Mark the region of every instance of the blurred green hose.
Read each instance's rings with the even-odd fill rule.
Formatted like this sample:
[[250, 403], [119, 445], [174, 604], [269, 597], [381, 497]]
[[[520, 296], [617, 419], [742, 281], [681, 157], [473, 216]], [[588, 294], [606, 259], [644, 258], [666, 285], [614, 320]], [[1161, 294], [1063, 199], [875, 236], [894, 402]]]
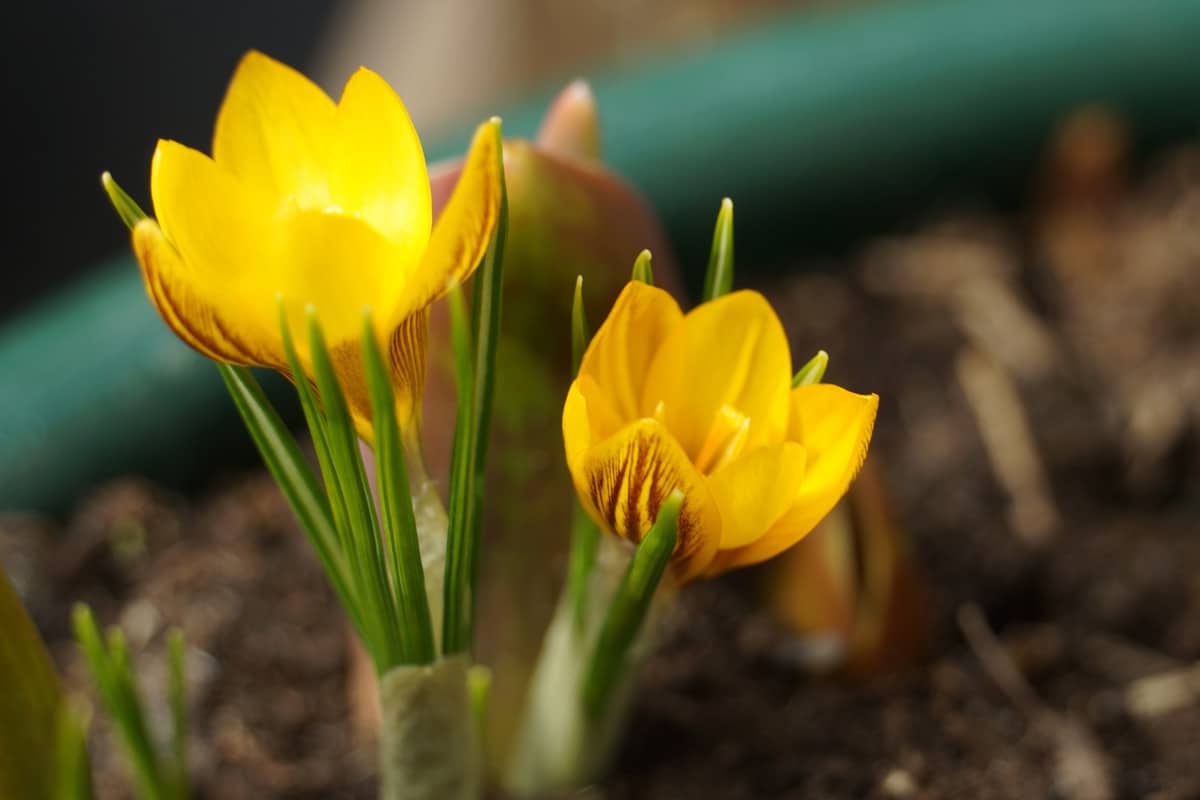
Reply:
[[[1056, 119], [1082, 103], [1104, 102], [1125, 116], [1141, 144], [1152, 146], [1200, 131], [1200, 3], [1195, 0], [922, 0], [773, 18], [702, 51], [669, 53], [659, 60], [596, 79], [606, 162], [641, 188], [661, 214], [675, 243], [705, 243], [720, 197], [730, 195], [737, 202], [739, 259], [745, 262], [784, 257], [807, 243], [842, 240], [924, 205], [948, 185], [1009, 186], [1027, 169]], [[123, 258], [0, 329], [0, 509], [61, 510], [84, 489], [113, 474], [144, 473], [174, 484], [202, 476], [245, 439], [213, 366], [175, 340], [149, 307], [133, 259]], [[508, 135], [531, 135], [550, 96], [548, 91], [504, 113]], [[464, 133], [436, 142], [429, 152], [435, 159], [462, 151]], [[703, 269], [703, 254], [681, 245], [679, 253], [694, 283]]]

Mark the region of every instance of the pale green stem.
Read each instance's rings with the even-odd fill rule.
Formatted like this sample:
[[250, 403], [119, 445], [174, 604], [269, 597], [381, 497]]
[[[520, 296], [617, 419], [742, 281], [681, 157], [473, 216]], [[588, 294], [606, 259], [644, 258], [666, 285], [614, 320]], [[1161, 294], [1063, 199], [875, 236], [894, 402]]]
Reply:
[[425, 583], [436, 652], [440, 652], [444, 603], [443, 592], [448, 524], [448, 517], [439, 495], [436, 482], [426, 478], [420, 484], [413, 487], [413, 505], [421, 557], [425, 576]]
[[469, 684], [468, 662], [464, 656], [452, 656], [427, 665], [397, 667], [382, 675], [379, 682], [382, 723], [380, 740], [381, 800], [478, 800], [482, 795], [481, 751]]
[[662, 602], [654, 602], [629, 656], [627, 668], [613, 690], [603, 714], [593, 718], [586, 713], [582, 697], [582, 687], [605, 616], [630, 560], [632, 549], [625, 541], [606, 535], [600, 539], [595, 563], [586, 585], [587, 598], [582, 615], [566, 586], [547, 632], [528, 691], [525, 707], [504, 778], [508, 790], [517, 797], [535, 797], [547, 793], [577, 788], [597, 778], [608, 765], [627, 719], [637, 666], [654, 637]]

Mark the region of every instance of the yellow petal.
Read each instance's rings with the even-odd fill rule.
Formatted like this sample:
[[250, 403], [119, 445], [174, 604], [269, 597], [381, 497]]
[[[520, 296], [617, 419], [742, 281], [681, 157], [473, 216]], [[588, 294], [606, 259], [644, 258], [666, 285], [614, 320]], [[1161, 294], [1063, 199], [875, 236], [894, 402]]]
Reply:
[[845, 493], [863, 463], [872, 433], [879, 396], [854, 394], [829, 383], [797, 387], [791, 395], [792, 414], [789, 438], [802, 444], [808, 457], [803, 480], [791, 510], [775, 523], [766, 535], [744, 547], [721, 555], [710, 569], [711, 573], [766, 560], [786, 549], [809, 533]]
[[786, 442], [749, 451], [708, 477], [708, 484], [720, 511], [722, 522], [720, 549], [724, 550], [745, 546], [763, 536], [794, 504], [804, 479], [806, 454], [802, 446], [793, 442]]
[[[659, 348], [642, 391], [641, 412], [660, 417], [699, 469], [706, 472], [737, 456], [738, 451], [781, 442], [786, 434], [791, 363], [788, 342], [778, 318], [768, 302], [757, 292], [739, 291], [702, 305], [690, 312]], [[730, 420], [749, 420], [744, 432]]]
[[246, 272], [257, 268], [269, 244], [262, 239], [262, 231], [270, 221], [273, 213], [267, 197], [245, 186], [206, 155], [173, 141], [160, 139], [156, 147], [151, 168], [151, 193], [156, 217], [163, 233], [197, 274], [214, 281], [235, 282]]
[[133, 248], [140, 265], [148, 295], [156, 309], [170, 328], [186, 343], [208, 357], [229, 363], [283, 367], [282, 361], [244, 326], [240, 326], [223, 316], [224, 310], [219, 298], [207, 293], [204, 284], [180, 257], [154, 220], [145, 218], [135, 226], [132, 233]]
[[563, 434], [567, 463], [570, 469], [577, 469], [581, 459], [589, 452], [594, 445], [614, 435], [627, 425], [629, 420], [623, 419], [615, 412], [608, 394], [604, 392], [593, 377], [587, 374], [578, 376], [569, 389], [563, 412]]
[[348, 81], [338, 104], [336, 142], [330, 157], [330, 193], [333, 206], [360, 217], [396, 244], [403, 254], [404, 263], [415, 263], [428, 242], [432, 220], [430, 188], [422, 146], [402, 101], [380, 75], [361, 67]]
[[273, 263], [272, 242], [262, 232], [267, 229], [270, 211], [261, 194], [249, 190], [205, 155], [173, 141], [162, 140], [156, 148], [151, 170], [151, 192], [159, 227], [177, 254], [179, 262], [175, 275], [163, 279], [169, 287], [158, 292], [177, 295], [181, 322], [202, 329], [208, 324], [186, 319], [188, 315], [208, 314], [198, 309], [219, 309], [227, 330], [218, 338], [242, 341], [242, 351], [256, 354], [257, 362], [267, 364], [285, 363], [277, 329], [273, 292], [258, 297], [253, 289], [259, 271]]
[[678, 445], [658, 422], [646, 418], [633, 423], [590, 449], [569, 468], [585, 508], [602, 528], [637, 543], [651, 527], [664, 499], [676, 488], [684, 492], [685, 500], [679, 519], [679, 535], [673, 560], [678, 577], [685, 580], [699, 573], [710, 561], [719, 543], [721, 522], [719, 513], [707, 486]]
[[416, 270], [407, 278], [401, 299], [393, 312], [397, 317], [406, 317], [414, 311], [427, 306], [455, 285], [465, 282], [475, 270], [487, 250], [498, 220], [503, 189], [503, 162], [499, 120], [494, 119], [477, 128], [460, 177], [452, 194], [434, 226], [427, 248]]
[[878, 407], [878, 394], [856, 394], [831, 384], [817, 384], [795, 388], [791, 394], [791, 414], [788, 439], [800, 442], [810, 455], [805, 478], [805, 492], [821, 489], [836, 490], [839, 497], [859, 470], [866, 456]]
[[241, 60], [231, 81], [217, 118], [212, 152], [216, 162], [247, 185], [272, 196], [278, 202], [302, 208], [321, 209], [330, 204], [327, 178], [329, 153], [336, 128], [334, 103], [321, 89], [299, 72], [257, 51], [250, 51]]
[[572, 474], [579, 468], [580, 462], [592, 445], [593, 440], [587, 400], [576, 379], [569, 387], [563, 411], [562, 428], [566, 463]]
[[[244, 279], [237, 287], [238, 294], [274, 306], [276, 297], [282, 298], [292, 330], [296, 335], [298, 353], [307, 354], [307, 307], [314, 308], [331, 351], [344, 342], [358, 340], [361, 335], [363, 310], [369, 307], [377, 309], [376, 316], [384, 316], [390, 309], [394, 273], [404, 267], [401, 257], [393, 244], [369, 225], [355, 217], [301, 210], [279, 219], [270, 233], [276, 246], [257, 263], [247, 263]], [[388, 318], [378, 322], [382, 334], [398, 323]]]
[[[679, 327], [684, 317], [676, 301], [665, 291], [638, 281], [632, 281], [625, 286], [605, 321], [594, 335], [580, 365], [580, 378], [588, 377], [603, 395], [612, 411], [622, 423], [654, 415], [641, 407], [639, 402], [654, 356], [671, 333]], [[616, 430], [602, 431], [598, 438], [611, 434]]]

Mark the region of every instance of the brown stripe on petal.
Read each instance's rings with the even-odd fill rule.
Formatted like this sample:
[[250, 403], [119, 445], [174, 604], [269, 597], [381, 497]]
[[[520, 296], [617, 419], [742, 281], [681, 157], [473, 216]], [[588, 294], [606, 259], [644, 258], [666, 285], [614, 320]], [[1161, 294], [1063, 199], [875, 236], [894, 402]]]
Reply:
[[686, 581], [699, 574], [715, 554], [721, 535], [720, 514], [705, 480], [696, 470], [680, 446], [657, 420], [641, 418], [592, 448], [573, 472], [584, 496], [584, 504], [596, 520], [610, 532], [638, 543], [653, 524], [666, 498], [678, 488], [686, 498], [679, 516], [679, 532], [673, 559], [675, 575]]
[[[623, 535], [628, 535], [623, 532], [629, 530], [619, 524], [617, 515], [629, 468], [629, 463], [623, 460], [605, 467], [601, 476], [601, 483], [594, 488], [593, 497], [602, 497], [603, 501], [599, 505], [602, 513], [612, 530]], [[632, 537], [635, 541], [640, 541], [640, 536]], [[602, 487], [607, 486], [607, 491]]]
[[174, 333], [187, 344], [207, 357], [220, 360], [220, 356], [201, 341], [196, 340], [192, 333], [179, 319], [178, 312], [170, 297], [164, 293], [158, 283], [157, 277], [143, 268], [144, 284], [152, 303], [163, 320]]
[[677, 547], [673, 557], [672, 570], [678, 582], [683, 583], [700, 576], [718, 553], [721, 520], [706, 486], [699, 486], [690, 494], [681, 511], [678, 523], [678, 534]]
[[425, 380], [425, 358], [428, 327], [428, 309], [421, 309], [408, 316], [392, 333], [389, 341], [387, 354], [397, 403], [397, 412], [400, 424], [404, 425], [415, 419], [419, 413]]
[[157, 271], [151, 267], [156, 263], [154, 249], [165, 245], [160, 233], [157, 240], [148, 237], [144, 239], [134, 230], [133, 243], [143, 278], [145, 287], [152, 303], [165, 323], [187, 344], [209, 358], [220, 360], [222, 357], [201, 340], [197, 339], [189, 328], [184, 324], [174, 301], [162, 288]]
[[[185, 268], [179, 255], [152, 220], [145, 220], [137, 225], [132, 235], [133, 244], [148, 295], [166, 324], [187, 344], [209, 358], [235, 364], [258, 364], [277, 367], [279, 359], [265, 356], [232, 332], [219, 317], [211, 304], [197, 297], [179, 278]], [[168, 274], [176, 275], [176, 282], [165, 279]]]
[[678, 530], [675, 557], [679, 559], [685, 559], [697, 553], [702, 548], [702, 542], [699, 536], [698, 513], [686, 503], [681, 509], [677, 524]]
[[617, 451], [600, 463], [595, 464], [588, 477], [589, 493], [598, 511], [613, 532], [634, 542], [639, 542], [653, 523], [664, 500], [680, 483], [680, 478], [665, 450], [662, 435], [644, 425], [633, 429]]
[[[153, 296], [169, 314], [164, 314], [164, 319], [180, 338], [207, 357], [232, 364], [245, 365], [254, 363], [229, 342], [229, 335], [210, 310], [203, 304], [192, 299], [185, 294], [181, 297], [156, 275], [147, 273], [147, 281], [153, 284]], [[217, 336], [207, 336], [197, 330], [215, 332]]]
[[[625, 530], [633, 532], [647, 532], [652, 525], [657, 508], [651, 508], [649, 502], [646, 503], [647, 518], [643, 520], [641, 516], [643, 492], [654, 477], [649, 462], [651, 454], [650, 448], [639, 448], [634, 455], [634, 462], [627, 475], [628, 487], [626, 491], [625, 506], [626, 517], [624, 523]], [[652, 491], [647, 494], [647, 502], [653, 495]], [[637, 539], [639, 542], [643, 535], [638, 535]]]

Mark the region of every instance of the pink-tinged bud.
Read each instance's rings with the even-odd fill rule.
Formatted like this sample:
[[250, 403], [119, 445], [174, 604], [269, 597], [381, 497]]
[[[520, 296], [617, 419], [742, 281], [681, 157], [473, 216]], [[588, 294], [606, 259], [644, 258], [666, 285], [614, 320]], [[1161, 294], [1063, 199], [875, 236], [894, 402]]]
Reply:
[[601, 150], [598, 111], [595, 97], [588, 83], [582, 80], [576, 80], [570, 84], [558, 95], [549, 108], [536, 137], [538, 147], [549, 153], [563, 157], [600, 162]]
[[[528, 397], [527, 409], [548, 402], [557, 408], [570, 378], [570, 302], [576, 277], [582, 275], [586, 310], [591, 319], [603, 318], [627, 280], [637, 255], [646, 248], [653, 252], [656, 284], [678, 296], [682, 291], [678, 270], [658, 218], [635, 189], [600, 163], [596, 100], [586, 83], [576, 80], [553, 100], [535, 142], [515, 138], [504, 142], [504, 161], [509, 204], [509, 220], [504, 269], [504, 300], [497, 408], [504, 408], [505, 392], [534, 392], [539, 385], [547, 389], [546, 398]], [[434, 307], [426, 394], [424, 435], [431, 476], [443, 481], [447, 477], [454, 418], [454, 389], [446, 309]], [[435, 217], [454, 189], [462, 165], [457, 161], [431, 165], [430, 177]], [[509, 446], [532, 452], [554, 452], [561, 447], [555, 428], [536, 425], [545, 439], [511, 441]], [[534, 364], [541, 376], [532, 384], [511, 377], [522, 373], [505, 363], [506, 353], [519, 352], [523, 370]], [[497, 438], [505, 436], [503, 411], [497, 420]]]

